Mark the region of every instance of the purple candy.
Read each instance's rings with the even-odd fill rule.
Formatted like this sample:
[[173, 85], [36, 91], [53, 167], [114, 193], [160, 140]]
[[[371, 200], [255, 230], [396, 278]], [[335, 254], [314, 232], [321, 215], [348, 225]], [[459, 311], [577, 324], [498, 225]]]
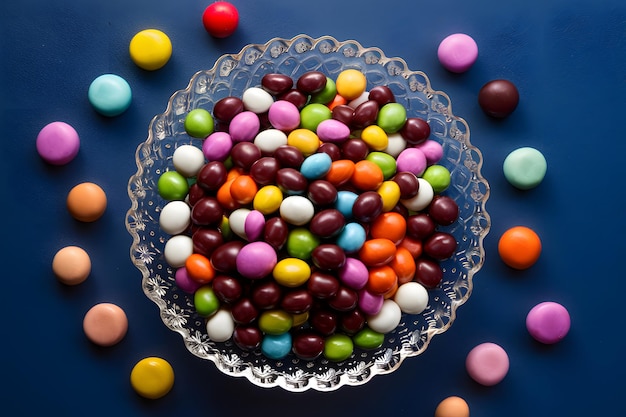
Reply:
[[214, 132], [203, 141], [202, 148], [203, 153], [207, 161], [218, 161], [222, 162], [226, 160], [230, 154], [233, 145], [232, 140], [229, 134], [225, 132]]
[[358, 290], [362, 289], [367, 283], [369, 275], [368, 269], [363, 262], [355, 258], [348, 257], [343, 267], [340, 268], [338, 272], [338, 276], [343, 284], [353, 289]]
[[426, 157], [427, 163], [429, 165], [435, 164], [440, 161], [443, 156], [443, 148], [441, 144], [435, 140], [429, 139], [415, 146], [415, 148], [422, 151]]
[[358, 292], [358, 306], [363, 313], [367, 315], [374, 315], [378, 314], [381, 310], [383, 305], [384, 300], [384, 296], [382, 295], [373, 294], [364, 288]]
[[270, 274], [277, 263], [277, 255], [272, 246], [267, 243], [258, 241], [246, 244], [241, 249], [237, 255], [236, 262], [237, 271], [246, 278], [253, 279], [260, 279]]
[[175, 273], [175, 282], [178, 287], [185, 292], [191, 294], [195, 292], [202, 284], [199, 283], [190, 278], [185, 267], [180, 267], [182, 268], [177, 269]]
[[526, 318], [526, 325], [527, 329], [533, 338], [542, 343], [547, 344], [553, 344], [563, 339], [569, 331], [571, 322], [569, 314], [566, 308], [559, 304], [554, 302], [542, 302], [531, 309]]
[[427, 159], [423, 151], [417, 148], [408, 148], [399, 153], [396, 162], [397, 172], [411, 172], [417, 176], [421, 176], [427, 167]]
[[36, 147], [39, 154], [46, 162], [55, 165], [63, 165], [69, 163], [78, 153], [80, 146], [80, 139], [75, 129], [67, 123], [61, 122], [52, 122], [44, 127], [39, 133], [36, 140]]
[[297, 107], [292, 103], [286, 100], [278, 100], [271, 105], [268, 112], [268, 119], [273, 127], [282, 131], [290, 131], [296, 129], [300, 124], [300, 113]]
[[244, 231], [246, 236], [249, 241], [254, 241], [258, 239], [262, 234], [264, 229], [265, 223], [265, 217], [260, 211], [256, 210], [251, 210], [247, 215], [244, 222]]
[[338, 120], [332, 119], [329, 119], [321, 121], [317, 127], [316, 132], [320, 139], [325, 142], [342, 142], [348, 139], [350, 135], [350, 128], [346, 125]]
[[257, 114], [251, 111], [243, 111], [235, 116], [231, 121], [229, 127], [229, 133], [233, 142], [251, 142], [260, 131], [260, 120]]

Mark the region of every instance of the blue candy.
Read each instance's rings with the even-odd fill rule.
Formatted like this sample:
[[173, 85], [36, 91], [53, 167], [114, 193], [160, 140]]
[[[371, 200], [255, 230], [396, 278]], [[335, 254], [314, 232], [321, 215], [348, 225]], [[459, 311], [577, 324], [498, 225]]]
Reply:
[[347, 253], [352, 253], [358, 251], [363, 245], [366, 239], [366, 233], [364, 228], [360, 224], [356, 223], [347, 223], [344, 228], [339, 235], [336, 240], [336, 244], [340, 247]]
[[290, 353], [292, 345], [292, 339], [291, 334], [288, 332], [283, 334], [275, 335], [268, 334], [264, 336], [261, 345], [262, 354], [271, 359], [282, 359]]
[[311, 180], [318, 179], [322, 177], [328, 173], [331, 169], [332, 159], [327, 153], [323, 152], [319, 152], [311, 155], [306, 158], [303, 162], [300, 168], [300, 172], [306, 179]]

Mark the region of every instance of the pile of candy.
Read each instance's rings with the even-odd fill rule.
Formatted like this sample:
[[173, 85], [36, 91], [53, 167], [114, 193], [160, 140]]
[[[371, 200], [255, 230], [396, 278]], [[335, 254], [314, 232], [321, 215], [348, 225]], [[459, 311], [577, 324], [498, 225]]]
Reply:
[[452, 256], [458, 244], [452, 235], [437, 228], [457, 222], [459, 209], [454, 199], [441, 194], [450, 185], [450, 171], [437, 163], [444, 153], [440, 143], [429, 139], [430, 129], [426, 120], [408, 116], [387, 86], [377, 86], [366, 92], [367, 77], [359, 71], [347, 68], [334, 80], [319, 71], [308, 71], [295, 80], [279, 73], [266, 74], [259, 85], [245, 90], [242, 97], [229, 96], [214, 103], [212, 114], [206, 109], [192, 109], [184, 119], [187, 135], [202, 139], [202, 148], [183, 144], [174, 151], [171, 169], [158, 178], [159, 195], [169, 201], [160, 212], [159, 226], [171, 236], [164, 247], [164, 258], [175, 271], [177, 286], [192, 295], [196, 313], [205, 318], [208, 337], [215, 342], [231, 340], [244, 351], [260, 349], [265, 356], [278, 360], [293, 352], [299, 359], [312, 360], [323, 354], [330, 361], [342, 361], [352, 356], [354, 347], [370, 350], [383, 344], [385, 334], [398, 327], [402, 313], [419, 314], [428, 306], [428, 289], [437, 286], [443, 277], [439, 262]]

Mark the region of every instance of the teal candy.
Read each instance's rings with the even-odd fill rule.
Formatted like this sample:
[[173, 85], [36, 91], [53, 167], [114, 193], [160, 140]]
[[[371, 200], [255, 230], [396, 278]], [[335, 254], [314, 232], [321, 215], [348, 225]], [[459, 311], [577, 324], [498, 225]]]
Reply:
[[118, 75], [110, 74], [105, 74], [96, 78], [91, 84], [88, 90], [88, 97], [91, 104], [97, 112], [105, 116], [111, 117], [119, 115], [126, 111], [130, 105], [132, 100], [132, 91], [128, 82]]
[[306, 179], [311, 180], [318, 179], [322, 177], [328, 173], [331, 169], [332, 159], [328, 154], [323, 152], [319, 152], [311, 155], [306, 158], [303, 162], [300, 168], [300, 172]]
[[537, 187], [543, 180], [547, 170], [547, 163], [545, 157], [539, 150], [529, 147], [522, 147], [511, 152], [505, 159], [503, 165], [503, 170], [506, 180], [515, 187], [522, 190], [527, 190]]
[[340, 247], [347, 253], [353, 253], [359, 250], [363, 245], [366, 239], [366, 233], [364, 227], [357, 223], [347, 223], [344, 228], [339, 235], [336, 240], [336, 244]]
[[261, 350], [264, 355], [269, 358], [277, 360], [286, 357], [290, 353], [292, 346], [292, 338], [290, 333], [288, 332], [278, 335], [265, 335], [261, 343]]

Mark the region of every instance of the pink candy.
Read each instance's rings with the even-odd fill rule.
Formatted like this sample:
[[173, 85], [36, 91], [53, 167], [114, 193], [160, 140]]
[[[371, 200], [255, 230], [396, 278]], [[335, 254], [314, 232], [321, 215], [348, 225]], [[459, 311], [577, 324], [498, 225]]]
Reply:
[[271, 105], [268, 112], [268, 120], [274, 128], [284, 131], [290, 131], [299, 127], [300, 123], [300, 113], [297, 107], [291, 102], [284, 100], [278, 100]]
[[273, 270], [277, 263], [277, 255], [273, 247], [267, 243], [261, 241], [249, 243], [242, 247], [236, 258], [236, 263], [237, 271], [246, 278], [253, 279], [260, 279], [270, 274]]
[[65, 165], [75, 158], [80, 148], [80, 142], [79, 137], [75, 129], [67, 123], [61, 122], [52, 122], [44, 127], [39, 133], [36, 140], [36, 147], [39, 154], [46, 162], [55, 165]]
[[466, 357], [466, 369], [471, 378], [480, 384], [486, 386], [492, 386], [497, 384], [502, 381], [508, 372], [509, 368], [509, 359], [505, 350], [500, 346], [494, 343], [483, 343], [473, 348]]
[[241, 142], [245, 141], [248, 142], [253, 141], [255, 137], [260, 131], [260, 121], [258, 115], [251, 111], [243, 111], [235, 116], [231, 121], [229, 127], [229, 133], [233, 142]]
[[539, 342], [546, 344], [553, 344], [563, 339], [569, 331], [571, 322], [569, 314], [566, 308], [559, 304], [554, 302], [542, 302], [531, 309], [528, 314], [526, 320], [526, 327], [532, 337]]
[[400, 152], [396, 160], [397, 172], [411, 172], [417, 176], [421, 176], [426, 169], [428, 164], [427, 159], [423, 151], [417, 148], [408, 148]]
[[459, 73], [467, 71], [476, 61], [478, 56], [478, 47], [474, 39], [468, 35], [460, 33], [456, 33], [448, 36], [440, 44], [438, 50], [438, 57], [441, 64], [448, 70], [452, 72]]

